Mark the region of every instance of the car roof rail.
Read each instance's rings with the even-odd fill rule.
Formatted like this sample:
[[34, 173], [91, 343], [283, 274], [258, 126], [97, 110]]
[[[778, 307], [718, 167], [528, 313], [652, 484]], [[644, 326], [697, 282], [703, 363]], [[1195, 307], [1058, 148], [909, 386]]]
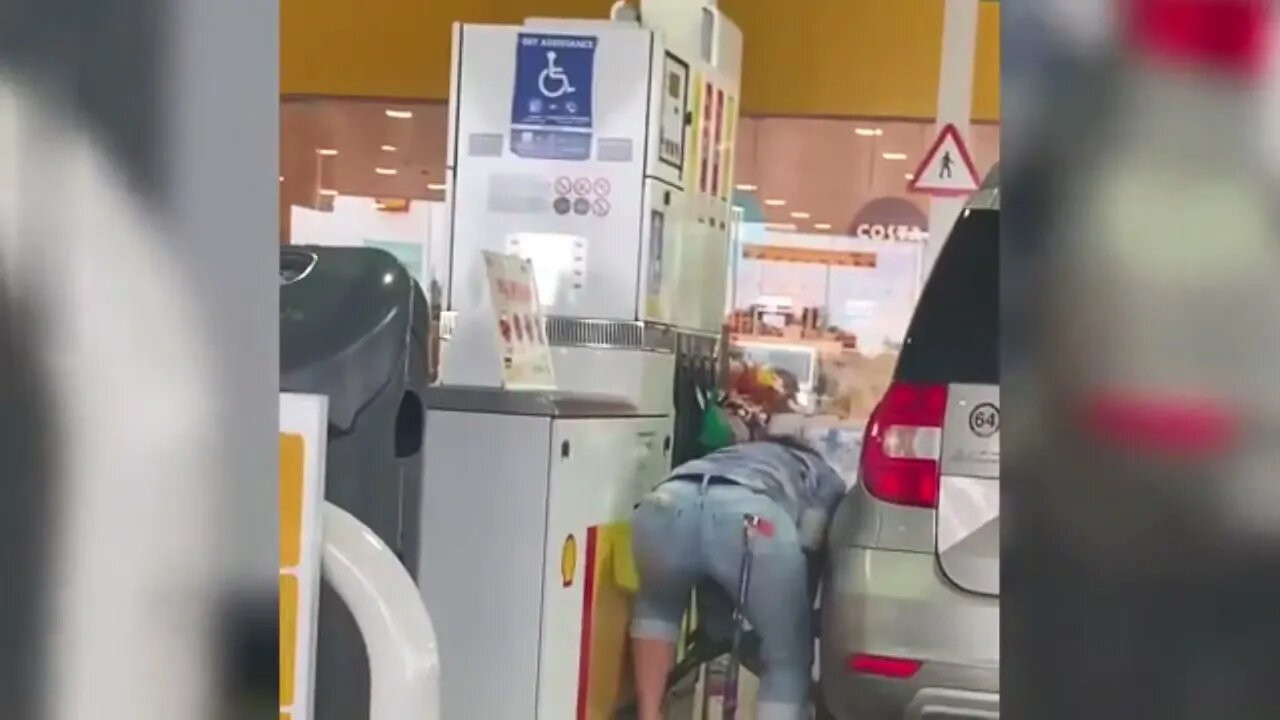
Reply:
[[998, 211], [1000, 207], [999, 174], [999, 164], [998, 162], [991, 167], [977, 192], [972, 195], [966, 204], [966, 208], [973, 209], [985, 209]]

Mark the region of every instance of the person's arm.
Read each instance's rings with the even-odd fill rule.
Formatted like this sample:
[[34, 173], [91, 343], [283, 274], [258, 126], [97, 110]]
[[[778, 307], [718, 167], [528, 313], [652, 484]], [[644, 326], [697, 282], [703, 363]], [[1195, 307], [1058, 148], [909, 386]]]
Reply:
[[824, 461], [816, 464], [816, 478], [814, 496], [803, 510], [798, 524], [801, 544], [807, 552], [817, 553], [825, 549], [827, 525], [836, 507], [847, 492], [847, 487], [843, 479], [837, 471]]

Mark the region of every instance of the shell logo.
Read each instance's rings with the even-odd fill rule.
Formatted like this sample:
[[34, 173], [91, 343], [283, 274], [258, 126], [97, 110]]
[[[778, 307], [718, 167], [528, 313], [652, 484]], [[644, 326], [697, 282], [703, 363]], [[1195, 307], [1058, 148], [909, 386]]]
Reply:
[[566, 588], [571, 587], [574, 581], [576, 573], [577, 557], [577, 545], [575, 537], [571, 534], [566, 539], [562, 548], [561, 567], [561, 573], [562, 585]]

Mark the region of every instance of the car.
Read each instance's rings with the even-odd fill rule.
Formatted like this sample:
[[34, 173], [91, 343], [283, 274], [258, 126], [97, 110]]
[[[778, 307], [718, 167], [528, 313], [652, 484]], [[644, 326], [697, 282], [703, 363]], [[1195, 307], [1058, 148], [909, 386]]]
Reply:
[[856, 477], [831, 522], [821, 604], [820, 647], [820, 697], [823, 713], [836, 720], [946, 720], [998, 718], [1000, 701], [1000, 526], [999, 199], [998, 172], [994, 170], [960, 214], [925, 285], [907, 331], [890, 386], [868, 420]]

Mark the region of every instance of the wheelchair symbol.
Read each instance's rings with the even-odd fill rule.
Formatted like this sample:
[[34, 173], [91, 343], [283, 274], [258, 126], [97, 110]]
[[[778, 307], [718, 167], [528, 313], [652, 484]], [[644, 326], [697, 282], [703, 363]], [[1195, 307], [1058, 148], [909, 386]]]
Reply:
[[538, 77], [538, 85], [541, 92], [546, 98], [554, 98], [575, 92], [575, 88], [571, 84], [562, 67], [556, 65], [556, 51], [547, 51], [547, 67], [542, 70]]

